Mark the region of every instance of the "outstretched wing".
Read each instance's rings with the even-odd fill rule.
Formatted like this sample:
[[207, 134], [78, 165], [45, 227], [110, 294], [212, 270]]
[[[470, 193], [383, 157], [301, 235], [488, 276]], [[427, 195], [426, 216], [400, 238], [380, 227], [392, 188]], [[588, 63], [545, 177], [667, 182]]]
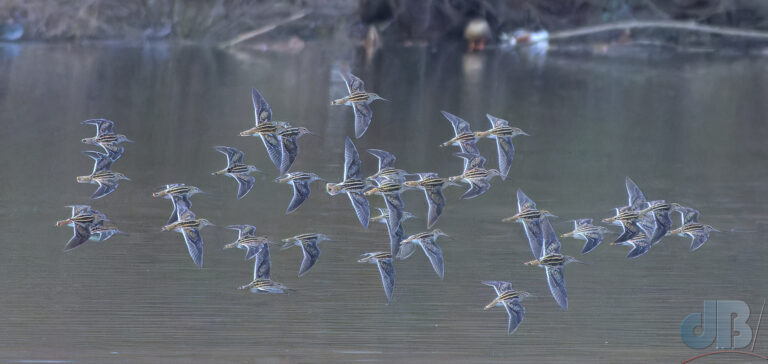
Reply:
[[512, 137], [497, 137], [496, 139], [498, 158], [498, 164], [502, 179], [506, 178], [511, 168], [511, 163], [513, 159], [515, 150], [512, 141]]
[[286, 214], [293, 212], [295, 210], [310, 196], [311, 192], [308, 180], [293, 180], [289, 182], [293, 187], [293, 196], [291, 202], [286, 210]]
[[491, 186], [489, 182], [484, 180], [470, 180], [470, 187], [461, 197], [461, 199], [468, 199], [476, 197], [486, 192]]
[[356, 138], [362, 137], [367, 130], [371, 122], [372, 118], [372, 110], [369, 104], [363, 103], [353, 103], [352, 106], [354, 111], [355, 119], [355, 132]]
[[402, 223], [398, 224], [396, 228], [390, 227], [388, 219], [386, 220], [390, 241], [390, 252], [393, 257], [397, 257], [400, 252], [401, 248], [400, 246], [400, 242], [405, 239], [405, 234], [403, 226], [402, 228]]
[[545, 266], [547, 279], [551, 294], [555, 300], [563, 310], [567, 310], [568, 308], [566, 285], [563, 273], [563, 266]]
[[645, 208], [647, 203], [646, 199], [644, 195], [637, 185], [628, 177], [626, 177], [625, 182], [628, 195], [628, 205], [631, 206], [633, 210], [639, 210]]
[[442, 192], [442, 187], [435, 187], [433, 188], [424, 188], [425, 197], [428, 204], [428, 213], [427, 228], [431, 228], [436, 222], [441, 214], [446, 202], [444, 196]]
[[368, 201], [362, 193], [356, 192], [346, 192], [349, 198], [355, 211], [356, 215], [363, 226], [367, 228], [369, 224], [370, 212], [370, 207]]
[[655, 218], [647, 213], [646, 215], [642, 215], [636, 220], [636, 224], [640, 229], [640, 231], [644, 233], [647, 237], [653, 236], [657, 228]]
[[313, 241], [308, 241], [302, 242], [303, 259], [300, 267], [299, 274], [299, 278], [305, 274], [314, 266], [318, 259], [320, 254], [320, 249], [319, 249], [317, 240], [316, 239]]
[[99, 172], [111, 170], [110, 169], [114, 161], [113, 161], [108, 154], [101, 153], [96, 151], [92, 151], [87, 151], [81, 152], [94, 160], [94, 164], [93, 169], [91, 175], [95, 174]]
[[380, 172], [386, 168], [394, 168], [394, 164], [396, 160], [396, 158], [393, 154], [383, 150], [377, 149], [368, 149], [367, 151], [378, 159], [378, 172]]
[[282, 148], [281, 137], [274, 133], [261, 133], [260, 137], [267, 151], [268, 155], [270, 159], [277, 168], [281, 168], [282, 162]]
[[65, 207], [67, 207], [72, 208], [72, 212], [71, 217], [74, 217], [87, 211], [91, 211], [92, 209], [90, 205], [70, 205]]
[[561, 250], [561, 244], [548, 218], [543, 217], [540, 218], [543, 235], [543, 250], [542, 254], [539, 258], [549, 255], [554, 254], [560, 254]]
[[258, 125], [267, 122], [271, 122], [272, 118], [272, 111], [269, 105], [265, 99], [257, 89], [253, 87], [252, 92], [252, 99], [255, 115], [255, 124]]
[[681, 225], [684, 225], [695, 222], [698, 222], [700, 214], [698, 210], [691, 208], [681, 206], [673, 210], [680, 213], [681, 217]]
[[514, 287], [513, 289], [511, 282], [501, 281], [482, 281], [481, 283], [485, 285], [493, 287], [498, 297], [498, 295], [500, 295], [505, 292], [510, 291], [514, 291]]
[[254, 236], [256, 232], [256, 227], [252, 225], [248, 225], [242, 224], [244, 225], [230, 225], [226, 227], [227, 229], [238, 230], [239, 234], [238, 239], [242, 238], [246, 236]]
[[536, 260], [542, 257], [543, 235], [541, 219], [521, 219], [520, 221], [522, 224], [531, 249], [533, 255]]
[[582, 234], [586, 241], [585, 245], [583, 247], [581, 254], [586, 254], [593, 250], [599, 245], [600, 245], [603, 239], [602, 233], [598, 231], [592, 232]]
[[186, 221], [195, 220], [196, 216], [194, 212], [190, 209], [190, 205], [187, 204], [182, 201], [180, 196], [173, 196], [173, 200], [176, 208], [177, 214], [177, 221]]
[[178, 211], [178, 206], [176, 205], [183, 204], [188, 211], [191, 206], [191, 202], [189, 199], [188, 195], [184, 194], [186, 195], [171, 196], [171, 200], [173, 205], [173, 210], [168, 220], [167, 224], [171, 224], [177, 221], [179, 216]]
[[508, 324], [508, 335], [513, 334], [523, 320], [525, 312], [525, 308], [521, 305], [519, 299], [515, 298], [510, 300], [504, 301], [505, 306], [507, 313], [509, 317]]
[[111, 193], [116, 189], [118, 185], [117, 181], [98, 181], [99, 186], [96, 190], [91, 196], [92, 199], [98, 199], [103, 197]]
[[464, 167], [464, 172], [470, 169], [477, 168], [484, 168], [486, 164], [486, 159], [478, 153], [472, 153], [458, 152], [453, 155], [461, 158], [465, 160]]
[[348, 136], [345, 140], [345, 150], [344, 173], [344, 179], [360, 179], [361, 161], [357, 150], [354, 144]]
[[419, 239], [419, 244], [422, 248], [425, 254], [428, 258], [438, 276], [442, 279], [444, 278], [444, 264], [442, 251], [433, 238], [426, 238], [422, 239]]
[[238, 189], [237, 198], [240, 199], [244, 197], [252, 188], [254, 185], [256, 180], [254, 176], [246, 174], [230, 174], [238, 183]]
[[89, 227], [79, 224], [74, 224], [73, 229], [74, 233], [73, 235], [65, 246], [64, 251], [68, 251], [73, 249], [79, 246], [88, 240], [91, 236], [90, 232]]
[[203, 262], [203, 241], [198, 229], [192, 228], [188, 229], [183, 229], [182, 234], [186, 243], [189, 253], [195, 264], [202, 268]]
[[347, 69], [343, 69], [339, 71], [339, 73], [345, 82], [349, 93], [351, 94], [357, 92], [365, 91], [364, 88], [364, 82], [359, 78], [355, 76]]
[[651, 247], [646, 238], [642, 239], [635, 239], [628, 243], [632, 245], [632, 247], [628, 253], [627, 258], [632, 259], [636, 258], [647, 253]]
[[707, 241], [709, 237], [709, 233], [703, 230], [697, 231], [686, 233], [692, 238], [692, 242], [690, 248], [690, 252], [694, 251], [698, 249]]
[[521, 212], [526, 209], [536, 209], [536, 205], [534, 201], [527, 196], [521, 189], [518, 189], [516, 193], [517, 200], [518, 212]]
[[442, 115], [452, 124], [454, 131], [455, 135], [458, 135], [462, 133], [470, 133], [471, 129], [470, 124], [465, 120], [457, 116], [452, 114], [445, 111], [441, 111]]
[[619, 243], [627, 241], [633, 238], [638, 235], [641, 231], [640, 227], [633, 221], [622, 221], [622, 226], [623, 230], [619, 237], [617, 237], [614, 243]]
[[232, 147], [224, 146], [216, 146], [215, 149], [221, 153], [226, 155], [228, 167], [230, 167], [235, 164], [242, 164], [244, 157], [244, 153], [240, 150], [236, 148]]
[[667, 233], [671, 227], [672, 223], [671, 219], [669, 215], [669, 211], [665, 210], [655, 211], [653, 215], [655, 222], [655, 229], [652, 236], [650, 237], [650, 241], [651, 245], [657, 244]]
[[509, 126], [509, 122], [505, 120], [491, 115], [490, 114], [486, 114], [486, 116], [489, 121], [491, 125], [491, 128], [495, 128], [500, 127]]
[[[387, 226], [391, 229], [393, 229], [400, 225], [403, 217], [404, 203], [401, 197], [400, 193], [388, 193], [383, 195], [388, 212], [388, 222]], [[390, 233], [392, 232], [390, 229]]]
[[109, 134], [113, 134], [114, 122], [110, 120], [104, 119], [91, 119], [80, 122], [84, 124], [92, 125], [96, 126], [97, 130], [96, 136], [98, 137], [104, 135]]
[[253, 279], [270, 279], [270, 275], [271, 261], [270, 256], [269, 245], [265, 243], [260, 245], [255, 256], [254, 271]]
[[377, 260], [377, 264], [380, 274], [384, 290], [388, 300], [392, 299], [395, 283], [395, 271], [392, 263], [392, 259], [381, 259]]
[[299, 148], [296, 137], [286, 137], [281, 137], [282, 141], [281, 160], [281, 164], [279, 167], [281, 172], [279, 173], [284, 174], [288, 172], [297, 157], [299, 150]]

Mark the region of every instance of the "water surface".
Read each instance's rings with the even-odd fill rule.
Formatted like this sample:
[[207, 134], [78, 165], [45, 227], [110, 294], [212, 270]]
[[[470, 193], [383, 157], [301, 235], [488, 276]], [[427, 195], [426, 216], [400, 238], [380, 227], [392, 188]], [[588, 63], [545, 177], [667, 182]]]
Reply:
[[[388, 49], [367, 63], [360, 53], [313, 45], [298, 54], [232, 54], [194, 46], [30, 45], [0, 47], [0, 239], [4, 247], [0, 260], [0, 360], [10, 362], [50, 360], [86, 363], [123, 362], [343, 362], [366, 361], [425, 362], [676, 362], [705, 351], [687, 348], [679, 338], [680, 321], [689, 313], [701, 311], [703, 299], [740, 299], [751, 305], [753, 330], [768, 287], [764, 233], [768, 230], [767, 104], [768, 66], [764, 59], [687, 56], [617, 59], [550, 55], [545, 62], [532, 62], [512, 51], [467, 55], [453, 47]], [[363, 151], [374, 147], [395, 152], [400, 169], [460, 174], [461, 161], [436, 145], [453, 135], [440, 109], [469, 119], [475, 129], [486, 128], [485, 112], [502, 117], [532, 135], [516, 139], [517, 152], [509, 178], [474, 200], [460, 200], [461, 188], [447, 191], [448, 205], [437, 226], [451, 236], [440, 240], [446, 259], [445, 280], [439, 280], [421, 252], [398, 264], [395, 300], [387, 305], [375, 266], [355, 262], [359, 254], [389, 247], [384, 225], [360, 227], [345, 196], [329, 197], [318, 182], [309, 201], [293, 214], [283, 214], [291, 196], [291, 187], [271, 182], [277, 174], [258, 139], [237, 136], [254, 122], [249, 89], [257, 86], [272, 105], [275, 118], [308, 127], [318, 135], [304, 137], [294, 170], [313, 172], [332, 181], [341, 180], [344, 137], [353, 134], [352, 110], [327, 104], [343, 95], [346, 87], [333, 71], [339, 62], [349, 62], [370, 88], [392, 101], [375, 103], [372, 127], [356, 142], [366, 174], [375, 172], [375, 159]], [[521, 265], [532, 258], [521, 225], [499, 222], [515, 212], [515, 190], [520, 187], [540, 205], [561, 217], [552, 223], [560, 234], [571, 229], [570, 219], [609, 217], [613, 207], [625, 204], [624, 176], [631, 176], [651, 199], [674, 201], [700, 209], [703, 221], [720, 229], [700, 251], [688, 253], [689, 240], [672, 236], [640, 260], [625, 260], [626, 248], [605, 245], [581, 257], [581, 241], [563, 239], [564, 250], [589, 264], [566, 267], [570, 309], [563, 313], [549, 295], [543, 270]], [[234, 289], [250, 280], [253, 269], [240, 252], [220, 249], [237, 235], [222, 226], [251, 223], [274, 240], [304, 232], [323, 232], [336, 240], [323, 244], [320, 261], [305, 277], [297, 278], [300, 250], [273, 251], [272, 277], [296, 290], [288, 295], [255, 295]], [[117, 131], [135, 140], [112, 168], [132, 178], [104, 199], [90, 201], [95, 186], [75, 183], [75, 176], [89, 174], [92, 164], [79, 140], [94, 133], [78, 122], [98, 116], [117, 121]], [[179, 233], [159, 232], [171, 209], [169, 202], [150, 197], [155, 186], [174, 182], [193, 184], [210, 193], [193, 197], [193, 211], [218, 225], [204, 229], [205, 268], [193, 266]], [[64, 205], [90, 203], [130, 234], [62, 253], [72, 230], [53, 226], [70, 212]], [[515, 335], [507, 337], [504, 309], [482, 310], [494, 295], [480, 280], [507, 280], [537, 296], [525, 302], [527, 316]], [[238, 201], [234, 180], [209, 174], [226, 164], [214, 145], [230, 145], [246, 151], [246, 160], [264, 170], [254, 190]], [[405, 223], [407, 233], [425, 231], [426, 205], [421, 192], [407, 192], [406, 207], [420, 218]], [[494, 143], [482, 140], [480, 147], [492, 166], [496, 163]], [[759, 338], [754, 352], [768, 354], [768, 338]], [[377, 196], [372, 205], [384, 206]]]

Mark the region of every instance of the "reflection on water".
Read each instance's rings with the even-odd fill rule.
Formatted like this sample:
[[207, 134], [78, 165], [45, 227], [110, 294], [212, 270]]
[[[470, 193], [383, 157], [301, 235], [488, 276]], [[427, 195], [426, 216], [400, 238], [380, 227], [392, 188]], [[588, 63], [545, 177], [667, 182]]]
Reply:
[[[768, 202], [765, 87], [768, 74], [764, 60], [673, 57], [661, 60], [571, 58], [550, 54], [542, 65], [514, 52], [490, 52], [466, 57], [452, 47], [384, 49], [367, 65], [361, 53], [339, 59], [324, 45], [311, 45], [296, 55], [266, 54], [248, 57], [192, 47], [146, 46], [13, 45], [0, 47], [0, 171], [0, 236], [5, 248], [0, 257], [0, 360], [70, 360], [79, 362], [388, 361], [405, 362], [530, 361], [595, 362], [682, 360], [698, 353], [681, 343], [678, 325], [687, 314], [700, 311], [703, 299], [740, 299], [753, 306], [753, 321], [767, 289], [764, 238], [768, 217], [763, 206]], [[448, 205], [437, 226], [451, 236], [440, 241], [445, 257], [445, 280], [438, 280], [422, 253], [398, 265], [394, 302], [387, 305], [376, 270], [355, 260], [362, 253], [388, 247], [384, 224], [361, 229], [347, 200], [331, 198], [316, 186], [310, 199], [293, 214], [284, 215], [292, 190], [271, 180], [277, 175], [258, 139], [237, 136], [253, 122], [249, 88], [258, 87], [269, 101], [277, 119], [308, 127], [318, 135], [303, 137], [295, 168], [335, 181], [341, 176], [344, 137], [353, 134], [352, 112], [327, 105], [346, 91], [342, 80], [332, 72], [337, 61], [349, 61], [368, 88], [393, 101], [373, 105], [374, 120], [365, 136], [356, 141], [358, 149], [379, 148], [396, 153], [399, 167], [414, 172], [460, 173], [461, 161], [436, 145], [453, 135], [439, 109], [467, 118], [475, 128], [486, 128], [485, 113], [501, 116], [533, 136], [516, 138], [517, 153], [508, 179], [477, 199], [461, 201], [459, 188], [447, 190]], [[543, 271], [521, 265], [532, 258], [521, 225], [499, 223], [515, 209], [514, 190], [521, 188], [539, 204], [562, 218], [553, 222], [558, 233], [570, 231], [572, 218], [610, 216], [613, 207], [625, 204], [624, 176], [631, 176], [651, 199], [664, 199], [698, 207], [706, 222], [720, 229], [700, 251], [688, 253], [689, 239], [672, 237], [638, 260], [626, 261], [626, 248], [604, 246], [580, 257], [581, 240], [564, 240], [564, 251], [590, 264], [567, 266], [570, 311], [561, 312], [549, 295]], [[91, 187], [73, 181], [92, 167], [79, 140], [93, 133], [79, 121], [95, 117], [113, 118], [121, 132], [134, 140], [114, 169], [131, 177], [115, 193], [91, 203], [130, 235], [116, 237], [103, 244], [90, 243], [66, 254], [61, 251], [71, 232], [53, 225], [70, 211], [63, 205], [89, 202]], [[232, 224], [253, 224], [275, 240], [305, 232], [323, 232], [335, 240], [325, 243], [319, 263], [303, 278], [296, 278], [300, 255], [294, 250], [273, 252], [272, 276], [297, 291], [282, 296], [254, 295], [234, 289], [250, 280], [252, 264], [219, 248], [236, 234], [220, 227]], [[170, 211], [168, 202], [150, 197], [155, 186], [182, 181], [211, 193], [194, 197], [195, 212], [219, 226], [201, 231], [206, 243], [205, 268], [194, 267], [179, 236], [159, 232]], [[247, 160], [266, 171], [246, 198], [236, 201], [232, 181], [210, 176], [223, 162], [214, 145], [228, 145], [245, 150]], [[480, 280], [508, 280], [537, 296], [526, 300], [527, 316], [515, 335], [507, 337], [504, 310], [481, 310], [494, 296]], [[407, 235], [425, 230], [426, 204], [420, 191], [405, 194], [407, 209], [419, 217], [405, 222]], [[495, 165], [495, 144], [482, 140], [480, 148]], [[375, 158], [362, 153], [364, 174], [375, 171]], [[768, 353], [768, 340], [758, 340], [755, 352]]]

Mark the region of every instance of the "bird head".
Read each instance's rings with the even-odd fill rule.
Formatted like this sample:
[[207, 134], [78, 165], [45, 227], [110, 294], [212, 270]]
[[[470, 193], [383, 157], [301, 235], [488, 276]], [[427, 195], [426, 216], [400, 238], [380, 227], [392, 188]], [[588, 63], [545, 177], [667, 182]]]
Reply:
[[530, 136], [529, 134], [525, 132], [521, 129], [516, 127], [512, 127], [512, 137], [514, 137], [520, 135], [526, 136]]
[[130, 181], [130, 178], [126, 177], [124, 174], [115, 172], [114, 174], [116, 179], [121, 180], [126, 180]]
[[547, 210], [541, 210], [540, 212], [541, 216], [543, 216], [557, 218], [557, 216], [552, 214]]
[[337, 184], [331, 183], [327, 183], [326, 186], [327, 193], [330, 195], [336, 195], [340, 193], [341, 191], [341, 187]]
[[389, 100], [382, 97], [375, 93], [369, 93], [369, 97], [371, 101], [378, 100], [389, 101]]
[[435, 237], [444, 236], [446, 236], [447, 238], [448, 235], [444, 233], [441, 229], [434, 229], [432, 233]]

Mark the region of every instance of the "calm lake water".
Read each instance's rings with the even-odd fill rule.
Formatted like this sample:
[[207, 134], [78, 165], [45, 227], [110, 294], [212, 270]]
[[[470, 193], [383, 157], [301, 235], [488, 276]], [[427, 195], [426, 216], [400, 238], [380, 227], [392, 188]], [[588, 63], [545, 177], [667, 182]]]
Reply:
[[[185, 46], [49, 45], [0, 46], [0, 242], [0, 362], [114, 362], [450, 362], [676, 362], [707, 351], [690, 349], [680, 339], [680, 321], [708, 299], [742, 300], [751, 306], [753, 331], [768, 290], [768, 210], [768, 123], [768, 63], [765, 58], [696, 56], [590, 57], [551, 54], [545, 62], [533, 62], [513, 51], [466, 55], [457, 47], [387, 49], [367, 63], [360, 52], [311, 44], [298, 54], [241, 54]], [[446, 110], [470, 121], [475, 129], [487, 128], [486, 112], [506, 119], [532, 135], [515, 139], [517, 151], [508, 180], [495, 179], [490, 192], [473, 200], [459, 200], [462, 189], [447, 189], [448, 205], [437, 225], [451, 237], [438, 240], [445, 254], [445, 279], [440, 281], [421, 252], [398, 264], [394, 302], [387, 303], [375, 265], [356, 263], [359, 254], [389, 247], [384, 224], [362, 229], [345, 197], [328, 197], [321, 183], [313, 184], [313, 195], [298, 211], [285, 215], [292, 188], [272, 182], [277, 173], [259, 140], [237, 135], [254, 124], [249, 89], [258, 87], [273, 107], [275, 118], [306, 126], [318, 134], [300, 139], [301, 152], [293, 169], [315, 173], [334, 182], [341, 179], [344, 137], [354, 134], [351, 108], [329, 106], [330, 100], [344, 96], [345, 86], [334, 70], [340, 62], [349, 62], [369, 88], [392, 101], [374, 103], [374, 123], [357, 143], [366, 175], [375, 172], [376, 162], [364, 149], [379, 148], [396, 153], [399, 167], [413, 172], [434, 171], [447, 176], [461, 173], [461, 161], [437, 145], [452, 136], [452, 128], [438, 111]], [[670, 237], [645, 256], [628, 262], [625, 247], [603, 245], [588, 255], [579, 255], [583, 241], [563, 239], [564, 252], [587, 262], [565, 268], [571, 309], [562, 312], [549, 294], [543, 269], [522, 266], [532, 258], [521, 225], [499, 222], [516, 212], [515, 190], [520, 187], [542, 207], [561, 217], [552, 223], [559, 234], [571, 230], [571, 219], [610, 217], [613, 207], [626, 204], [624, 176], [633, 177], [649, 199], [665, 199], [700, 209], [703, 221], [720, 229], [701, 250], [689, 253], [689, 239]], [[251, 280], [252, 264], [244, 261], [242, 251], [220, 249], [237, 235], [222, 226], [251, 223], [274, 240], [306, 232], [323, 232], [335, 240], [321, 245], [321, 259], [308, 275], [297, 279], [301, 250], [272, 251], [272, 278], [296, 290], [287, 295], [257, 295], [235, 289]], [[88, 174], [93, 166], [80, 140], [95, 131], [79, 121], [100, 117], [116, 120], [116, 130], [134, 140], [112, 168], [129, 176], [112, 195], [93, 201], [88, 198], [96, 186], [75, 183], [75, 176]], [[200, 270], [191, 262], [180, 234], [160, 231], [171, 210], [170, 202], [150, 197], [154, 187], [174, 181], [198, 186], [210, 194], [194, 196], [194, 212], [218, 225], [204, 229], [205, 265]], [[68, 204], [93, 204], [129, 234], [62, 253], [72, 229], [53, 226], [69, 215]], [[507, 315], [502, 308], [482, 309], [495, 295], [480, 280], [508, 280], [537, 296], [524, 301], [527, 317], [514, 335], [506, 336]], [[237, 201], [235, 181], [209, 173], [226, 165], [214, 145], [229, 145], [246, 151], [246, 161], [264, 170], [251, 194]], [[405, 193], [406, 208], [420, 218], [404, 223], [407, 234], [426, 230], [426, 205], [422, 192]], [[493, 167], [496, 163], [495, 144], [485, 139], [479, 145]], [[699, 362], [742, 362], [746, 357], [721, 355]], [[768, 355], [768, 333], [758, 338], [754, 352]], [[371, 205], [384, 206], [379, 196]]]

